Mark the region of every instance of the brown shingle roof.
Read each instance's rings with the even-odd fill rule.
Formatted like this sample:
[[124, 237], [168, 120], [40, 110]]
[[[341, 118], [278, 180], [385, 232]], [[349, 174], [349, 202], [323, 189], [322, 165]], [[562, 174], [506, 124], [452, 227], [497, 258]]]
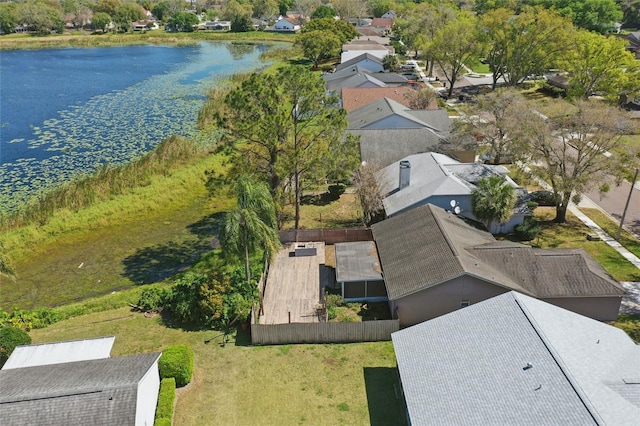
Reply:
[[342, 98], [343, 108], [348, 112], [358, 108], [376, 100], [386, 97], [394, 100], [408, 107], [409, 105], [406, 95], [415, 89], [407, 87], [390, 87], [362, 88], [346, 87], [342, 89]]
[[464, 274], [471, 275], [503, 287], [541, 298], [548, 297], [577, 297], [622, 296], [626, 291], [614, 280], [583, 249], [534, 249], [525, 245], [504, 241], [496, 241], [491, 234], [473, 227], [458, 217], [432, 205], [424, 205], [371, 226], [376, 242], [389, 298], [394, 300], [452, 279]]

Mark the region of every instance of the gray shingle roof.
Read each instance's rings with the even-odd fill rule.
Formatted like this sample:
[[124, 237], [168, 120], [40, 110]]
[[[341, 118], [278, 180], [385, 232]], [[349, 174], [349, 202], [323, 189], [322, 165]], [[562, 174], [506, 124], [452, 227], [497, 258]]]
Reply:
[[356, 73], [358, 74], [353, 74], [344, 78], [330, 80], [326, 82], [327, 90], [332, 91], [339, 92], [346, 87], [360, 87], [368, 84], [371, 87], [386, 87], [386, 84], [376, 78], [376, 74], [362, 73]]
[[22, 425], [44, 424], [51, 425], [89, 424], [94, 425], [134, 424], [136, 410], [137, 385], [160, 356], [159, 352], [147, 354], [13, 369], [0, 371], [0, 419], [10, 419], [9, 424]]
[[447, 147], [447, 142], [445, 138], [432, 130], [428, 128], [415, 128], [411, 129], [357, 129], [349, 130], [349, 134], [360, 135], [360, 148], [361, 160], [370, 163], [375, 163], [381, 167], [385, 167], [406, 157], [413, 154], [432, 151], [436, 150], [438, 146]]
[[382, 69], [382, 60], [376, 56], [369, 53], [364, 53], [357, 56], [336, 66], [336, 71], [339, 71], [357, 64], [365, 60], [368, 60], [379, 63]]
[[[378, 128], [389, 128], [385, 122], [385, 127], [380, 127], [383, 120], [391, 117], [395, 117], [397, 122], [402, 121], [402, 124], [394, 124], [394, 128], [429, 128], [436, 132], [445, 132], [449, 130], [443, 128], [445, 120], [446, 111], [440, 110], [433, 110], [417, 111], [388, 98], [382, 98], [377, 100], [352, 111], [348, 114], [349, 129]], [[433, 119], [433, 124], [428, 120]]]
[[371, 281], [375, 280], [382, 281], [382, 275], [374, 241], [365, 241], [363, 242], [355, 242], [337, 243], [334, 245], [336, 262], [336, 278], [337, 282], [341, 282], [362, 281], [367, 280]]
[[626, 385], [623, 378], [640, 374], [640, 349], [621, 330], [521, 294], [511, 292], [394, 333], [392, 337], [409, 416], [413, 425], [441, 424], [524, 425], [577, 425], [600, 424], [619, 425], [636, 424], [640, 414], [640, 399], [636, 398], [639, 385]]
[[569, 297], [622, 296], [626, 291], [614, 280], [583, 250], [573, 249], [535, 250], [525, 245], [504, 241], [496, 241], [491, 234], [471, 226], [459, 217], [449, 213], [438, 207], [428, 204], [408, 211], [373, 225], [372, 229], [383, 271], [389, 299], [394, 300], [452, 279], [464, 274], [471, 275], [502, 287], [538, 297]]

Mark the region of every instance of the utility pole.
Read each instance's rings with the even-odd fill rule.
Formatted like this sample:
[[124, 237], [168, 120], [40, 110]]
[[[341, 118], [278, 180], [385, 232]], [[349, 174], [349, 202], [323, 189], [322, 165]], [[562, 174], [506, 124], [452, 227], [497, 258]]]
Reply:
[[616, 241], [619, 241], [620, 236], [621, 232], [624, 222], [626, 214], [634, 188], [635, 184], [637, 180], [639, 171], [640, 169], [636, 168], [633, 181], [631, 183], [631, 187], [625, 206], [616, 235]]

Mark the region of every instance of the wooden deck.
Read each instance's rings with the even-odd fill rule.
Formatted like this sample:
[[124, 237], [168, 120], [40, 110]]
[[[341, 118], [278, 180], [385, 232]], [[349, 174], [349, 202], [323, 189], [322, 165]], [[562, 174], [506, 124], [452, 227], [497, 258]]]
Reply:
[[263, 301], [263, 313], [260, 317], [260, 324], [308, 323], [319, 322], [317, 313], [320, 297], [320, 278], [322, 266], [325, 262], [325, 247], [323, 242], [313, 242], [313, 246], [317, 249], [317, 255], [293, 257], [295, 243], [288, 244], [278, 252], [269, 269]]

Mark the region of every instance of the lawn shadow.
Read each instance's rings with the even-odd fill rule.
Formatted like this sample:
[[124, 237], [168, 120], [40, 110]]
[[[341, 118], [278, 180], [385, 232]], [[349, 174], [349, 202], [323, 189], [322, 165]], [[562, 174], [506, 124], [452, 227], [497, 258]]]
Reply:
[[123, 275], [137, 285], [154, 283], [173, 276], [183, 270], [209, 251], [219, 247], [217, 236], [222, 222], [223, 213], [215, 213], [206, 216], [186, 227], [189, 232], [195, 236], [181, 241], [171, 241], [137, 249], [135, 253], [125, 258], [122, 262], [124, 269]]
[[250, 327], [243, 329], [243, 328], [239, 326], [236, 331], [235, 338], [235, 346], [252, 346], [251, 336], [251, 332]]
[[396, 368], [382, 367], [364, 367], [363, 369], [370, 420], [371, 426], [394, 425], [407, 425], [403, 398], [401, 392], [398, 372]]
[[307, 205], [326, 206], [339, 199], [339, 195], [338, 197], [327, 192], [320, 194], [303, 195], [301, 198], [301, 205]]

